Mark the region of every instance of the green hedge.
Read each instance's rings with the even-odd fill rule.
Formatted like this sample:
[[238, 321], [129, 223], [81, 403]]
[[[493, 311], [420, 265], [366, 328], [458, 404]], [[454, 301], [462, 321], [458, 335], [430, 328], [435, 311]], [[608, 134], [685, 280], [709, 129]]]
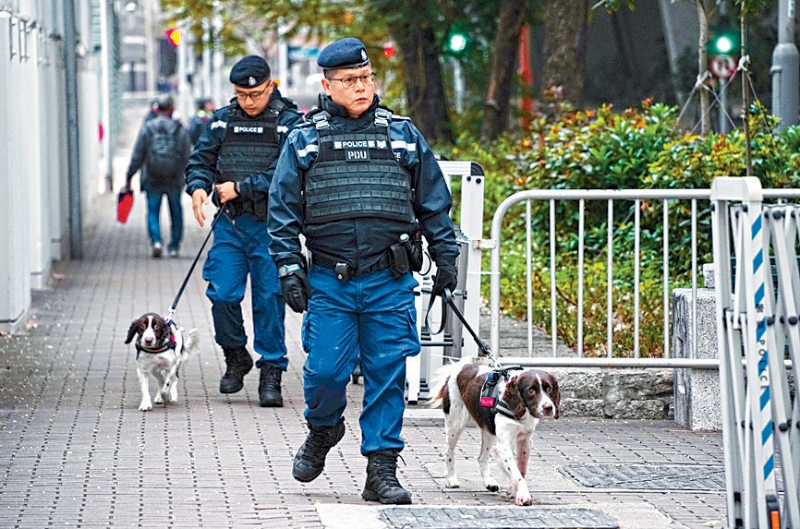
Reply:
[[[571, 111], [563, 106], [554, 116], [541, 116], [522, 131], [508, 132], [490, 146], [483, 146], [468, 132], [461, 133], [456, 144], [442, 153], [449, 159], [477, 161], [485, 169], [484, 236], [488, 237], [493, 214], [503, 200], [517, 191], [529, 189], [668, 189], [707, 188], [715, 176], [741, 176], [745, 174], [745, 146], [742, 128], [723, 135], [712, 133], [702, 136], [684, 132], [677, 123], [679, 108], [645, 101], [640, 108], [616, 112], [606, 106], [590, 111]], [[643, 357], [663, 355], [663, 224], [663, 202], [642, 201], [640, 223], [640, 346]], [[584, 293], [584, 355], [606, 355], [607, 287], [607, 210], [605, 201], [586, 201], [585, 218]], [[753, 171], [765, 188], [797, 187], [800, 180], [800, 126], [776, 132], [777, 120], [755, 104], [749, 118]], [[614, 356], [630, 356], [634, 346], [633, 284], [634, 216], [632, 202], [615, 201], [613, 298]], [[557, 330], [559, 338], [572, 347], [577, 347], [577, 201], [557, 203]], [[501, 254], [501, 311], [514, 317], [526, 319], [525, 258], [526, 254], [525, 205], [520, 204], [510, 209], [504, 220]], [[532, 202], [533, 324], [550, 331], [549, 202]], [[669, 289], [691, 285], [690, 201], [670, 201]], [[699, 201], [698, 263], [711, 262], [711, 235], [707, 201]], [[482, 296], [489, 298], [489, 279], [482, 283]], [[484, 253], [483, 270], [489, 269], [489, 252]], [[475, 118], [467, 116], [464, 124]]]

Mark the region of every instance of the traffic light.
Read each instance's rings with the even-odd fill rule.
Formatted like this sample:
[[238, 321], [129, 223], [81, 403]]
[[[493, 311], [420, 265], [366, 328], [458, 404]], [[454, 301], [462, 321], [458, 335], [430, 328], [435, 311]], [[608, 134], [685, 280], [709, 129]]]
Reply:
[[736, 29], [727, 25], [719, 25], [712, 28], [712, 36], [707, 45], [707, 53], [712, 56], [723, 55], [738, 57], [740, 52], [739, 35]]
[[468, 40], [467, 36], [463, 32], [455, 31], [449, 35], [447, 42], [446, 47], [451, 53], [459, 54], [467, 48]]
[[384, 44], [383, 55], [387, 58], [391, 58], [395, 56], [396, 52], [394, 45], [388, 42]]
[[177, 47], [180, 45], [182, 37], [181, 33], [178, 29], [173, 27], [166, 30], [165, 34], [168, 40], [172, 45], [173, 47]]

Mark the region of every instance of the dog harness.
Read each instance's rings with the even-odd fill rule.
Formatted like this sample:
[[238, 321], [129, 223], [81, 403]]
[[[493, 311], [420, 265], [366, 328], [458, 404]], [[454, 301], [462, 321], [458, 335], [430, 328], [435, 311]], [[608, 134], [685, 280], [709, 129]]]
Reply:
[[481, 389], [480, 398], [480, 406], [491, 408], [491, 413], [499, 413], [515, 420], [513, 410], [510, 410], [504, 401], [499, 398], [499, 389], [498, 384], [501, 379], [506, 382], [509, 380], [509, 372], [523, 369], [518, 365], [514, 365], [504, 368], [498, 368], [488, 373]]

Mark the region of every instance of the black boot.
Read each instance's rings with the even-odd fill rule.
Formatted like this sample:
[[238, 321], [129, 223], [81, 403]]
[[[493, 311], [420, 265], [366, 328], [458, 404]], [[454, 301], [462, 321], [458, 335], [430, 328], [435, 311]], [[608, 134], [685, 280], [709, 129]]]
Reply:
[[295, 479], [302, 482], [310, 482], [317, 478], [324, 469], [326, 454], [344, 437], [345, 427], [343, 417], [336, 426], [325, 428], [316, 428], [309, 425], [310, 430], [305, 441], [298, 451], [295, 457], [292, 472]]
[[377, 501], [383, 504], [411, 504], [411, 494], [400, 485], [396, 477], [397, 458], [400, 452], [396, 450], [385, 450], [368, 454], [367, 478], [362, 498], [367, 501]]
[[283, 407], [283, 401], [281, 393], [281, 382], [282, 372], [280, 368], [267, 364], [263, 364], [260, 369], [259, 394], [260, 407]]
[[253, 368], [253, 360], [249, 353], [245, 347], [237, 348], [223, 348], [227, 367], [226, 371], [220, 381], [219, 392], [225, 394], [235, 393], [243, 389], [243, 378]]

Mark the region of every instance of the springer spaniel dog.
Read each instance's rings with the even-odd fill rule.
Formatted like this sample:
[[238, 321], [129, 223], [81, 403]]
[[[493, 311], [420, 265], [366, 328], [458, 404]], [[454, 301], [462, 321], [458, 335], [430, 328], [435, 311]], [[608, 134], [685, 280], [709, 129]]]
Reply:
[[150, 411], [153, 407], [149, 387], [148, 375], [154, 375], [160, 386], [154, 400], [156, 404], [177, 402], [177, 385], [180, 365], [198, 350], [199, 338], [197, 330], [193, 329], [187, 333], [181, 328], [173, 323], [169, 323], [157, 313], [146, 313], [131, 323], [125, 343], [129, 344], [136, 335], [135, 345], [137, 352], [137, 372], [142, 394], [142, 399], [139, 407], [139, 411]]
[[499, 485], [489, 473], [489, 455], [497, 457], [510, 482], [508, 493], [519, 506], [530, 505], [532, 501], [525, 479], [530, 450], [531, 438], [540, 419], [547, 418], [558, 419], [561, 413], [558, 381], [552, 374], [536, 369], [508, 368], [498, 370], [463, 362], [443, 367], [442, 379], [433, 393], [434, 397], [429, 403], [429, 407], [442, 407], [445, 415], [445, 428], [447, 439], [446, 468], [447, 473], [445, 484], [448, 488], [459, 488], [459, 483], [455, 469], [455, 447], [464, 429], [471, 424], [477, 424], [480, 430], [482, 442], [478, 460], [484, 485], [491, 492], [499, 491]]

